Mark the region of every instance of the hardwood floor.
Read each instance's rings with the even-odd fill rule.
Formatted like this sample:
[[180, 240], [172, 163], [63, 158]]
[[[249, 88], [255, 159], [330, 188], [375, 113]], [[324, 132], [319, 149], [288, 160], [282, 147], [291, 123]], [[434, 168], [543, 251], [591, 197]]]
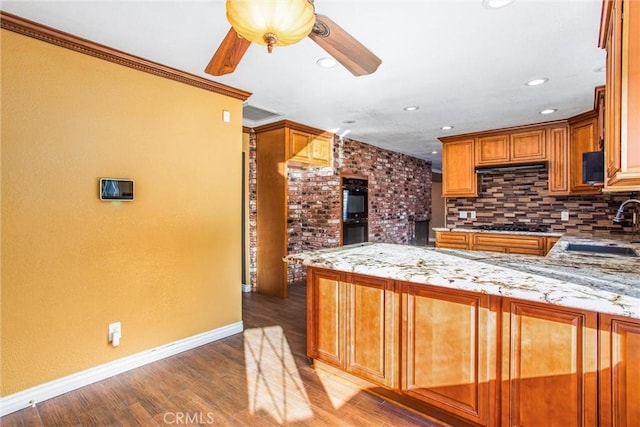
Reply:
[[1, 426], [151, 426], [160, 425], [271, 426], [289, 425], [303, 426], [438, 426], [415, 414], [358, 389], [354, 385], [312, 368], [306, 356], [306, 288], [303, 284], [289, 287], [289, 298], [285, 300], [254, 294], [243, 294], [243, 310], [244, 332], [144, 366], [65, 394], [0, 418]]

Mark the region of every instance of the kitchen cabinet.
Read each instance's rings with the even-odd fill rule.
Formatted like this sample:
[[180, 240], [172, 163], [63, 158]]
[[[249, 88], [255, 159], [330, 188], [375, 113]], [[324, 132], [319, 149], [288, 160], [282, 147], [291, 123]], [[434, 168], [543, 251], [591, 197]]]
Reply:
[[496, 337], [497, 321], [492, 304], [495, 299], [485, 294], [440, 288], [402, 282], [402, 289], [402, 394], [446, 411], [464, 419], [483, 425], [495, 425], [496, 412], [492, 406], [497, 399], [494, 379], [497, 371]]
[[437, 230], [435, 233], [436, 241], [435, 246], [439, 248], [460, 249], [466, 250], [470, 249], [471, 235], [470, 233], [462, 232], [453, 232], [441, 231]]
[[640, 127], [637, 123], [637, 119], [640, 115], [640, 2], [626, 0], [604, 0], [601, 17], [599, 45], [606, 50], [606, 86], [604, 119], [605, 123], [605, 171], [606, 177], [604, 191], [608, 192], [625, 191], [638, 191], [640, 187], [640, 143]]
[[624, 317], [599, 314], [599, 350], [600, 358], [599, 362], [600, 412], [600, 427], [622, 427], [636, 424], [640, 418], [640, 321]]
[[466, 139], [443, 143], [442, 156], [442, 169], [443, 173], [442, 194], [443, 197], [477, 197], [477, 185], [478, 179], [474, 169], [475, 165], [474, 154], [474, 139]]
[[321, 167], [326, 166], [331, 166], [332, 162], [332, 146], [333, 138], [329, 135], [319, 135], [288, 128], [288, 150], [287, 160]]
[[478, 137], [475, 144], [476, 158], [476, 166], [509, 165], [513, 164], [539, 162], [547, 160], [546, 151], [545, 134], [545, 130], [532, 130], [534, 131], [517, 132], [499, 135], [493, 135]]
[[597, 383], [597, 313], [546, 304], [503, 298], [502, 344], [502, 419], [501, 426], [543, 425], [548, 426], [597, 426], [598, 400]]
[[391, 388], [396, 388], [398, 359], [397, 330], [399, 320], [398, 297], [394, 290], [394, 280], [321, 269], [311, 269], [308, 273], [308, 307], [307, 312], [308, 332], [307, 337], [308, 355], [337, 367], [366, 380]]
[[[256, 139], [256, 233], [256, 291], [266, 295], [287, 298], [287, 266], [283, 260], [287, 253], [288, 242], [287, 221], [288, 211], [287, 207], [288, 191], [288, 168], [294, 165], [306, 164], [310, 166], [322, 166], [320, 159], [333, 151], [330, 147], [322, 144], [332, 142], [332, 135], [326, 132], [286, 120], [254, 128]], [[304, 157], [305, 162], [301, 163]]]
[[459, 249], [468, 250], [485, 251], [543, 256], [548, 252], [558, 239], [558, 237], [503, 233], [494, 233], [466, 231], [436, 231], [436, 241], [435, 246], [439, 248]]
[[601, 191], [601, 186], [597, 185], [592, 185], [582, 182], [583, 174], [582, 162], [583, 160], [583, 153], [600, 150], [599, 143], [597, 139], [598, 131], [598, 115], [596, 110], [594, 110], [573, 118], [569, 120], [569, 132], [570, 136], [569, 145], [570, 179], [570, 194], [599, 194]]
[[570, 185], [569, 180], [570, 176], [569, 159], [569, 149], [568, 126], [560, 126], [547, 129], [547, 150], [549, 159], [548, 170], [548, 195], [568, 195], [570, 191]]

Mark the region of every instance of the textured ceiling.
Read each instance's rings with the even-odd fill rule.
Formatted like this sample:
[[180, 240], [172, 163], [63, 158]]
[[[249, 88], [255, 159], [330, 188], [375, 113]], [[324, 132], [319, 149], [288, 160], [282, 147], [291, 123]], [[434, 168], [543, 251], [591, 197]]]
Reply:
[[[401, 1], [315, 0], [316, 11], [330, 17], [382, 59], [382, 64], [376, 73], [356, 78], [340, 66], [326, 70], [316, 66], [316, 60], [328, 55], [309, 38], [293, 46], [277, 48], [269, 55], [265, 47], [252, 44], [234, 74], [220, 77], [208, 76], [203, 70], [230, 27], [225, 17], [224, 1], [92, 1], [1, 1], [3, 10], [113, 48], [251, 92], [249, 104], [281, 114], [270, 120], [287, 119], [339, 133], [349, 130], [349, 138], [432, 161], [436, 170], [440, 168], [440, 144], [437, 137], [565, 118], [592, 109], [594, 86], [604, 84], [604, 72], [596, 70], [605, 64], [605, 54], [597, 45], [601, 0], [517, 0], [505, 8], [492, 10], [484, 7], [481, 0]], [[524, 83], [536, 77], [545, 77], [550, 80], [542, 86], [528, 87]], [[557, 113], [544, 116], [538, 112], [546, 108], [557, 108]], [[403, 106], [420, 106], [417, 111], [405, 112]], [[454, 130], [442, 131], [442, 125], [454, 125]]]

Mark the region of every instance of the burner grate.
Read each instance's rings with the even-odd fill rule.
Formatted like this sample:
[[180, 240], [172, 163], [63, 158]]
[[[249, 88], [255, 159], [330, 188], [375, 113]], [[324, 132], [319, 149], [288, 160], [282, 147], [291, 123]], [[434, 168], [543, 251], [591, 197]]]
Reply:
[[527, 232], [549, 232], [549, 227], [544, 225], [528, 224], [498, 224], [496, 225], [480, 225], [472, 227], [475, 229], [491, 231], [504, 231]]

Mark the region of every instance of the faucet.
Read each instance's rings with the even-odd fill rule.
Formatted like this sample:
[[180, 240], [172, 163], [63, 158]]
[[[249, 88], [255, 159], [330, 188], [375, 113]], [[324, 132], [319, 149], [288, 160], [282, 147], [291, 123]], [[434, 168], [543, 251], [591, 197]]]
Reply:
[[622, 222], [623, 215], [623, 211], [625, 206], [630, 203], [635, 203], [640, 204], [640, 200], [636, 199], [630, 199], [625, 201], [620, 205], [620, 206], [613, 220], [614, 223], [618, 223]]

